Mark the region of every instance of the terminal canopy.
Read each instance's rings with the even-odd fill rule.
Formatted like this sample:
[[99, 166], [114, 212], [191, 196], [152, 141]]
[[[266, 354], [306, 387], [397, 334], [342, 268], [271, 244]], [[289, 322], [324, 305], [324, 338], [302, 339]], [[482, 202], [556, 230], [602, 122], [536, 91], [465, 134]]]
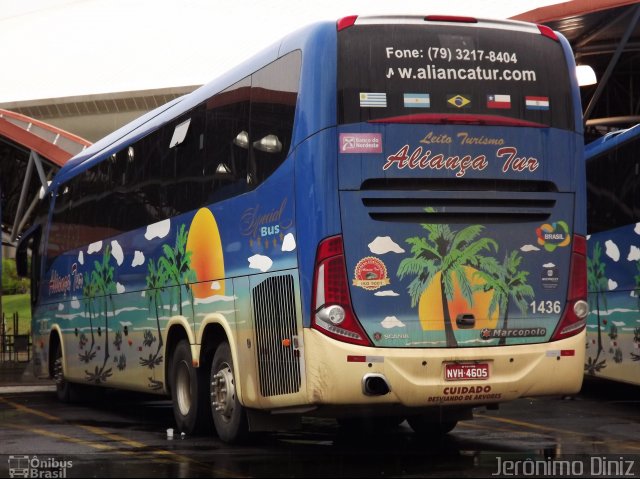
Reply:
[[640, 63], [640, 3], [633, 0], [594, 0], [589, 2], [579, 1], [572, 1], [540, 8], [513, 17], [514, 19], [547, 25], [567, 37], [573, 49], [577, 65], [589, 65], [596, 74], [596, 84], [581, 87], [585, 128], [585, 142], [589, 142], [614, 129], [625, 128], [640, 123], [640, 78], [638, 74]]
[[3, 245], [15, 246], [16, 240], [25, 229], [29, 227], [38, 201], [41, 190], [67, 160], [87, 147], [91, 143], [77, 136], [48, 124], [14, 112], [0, 109], [0, 204]]

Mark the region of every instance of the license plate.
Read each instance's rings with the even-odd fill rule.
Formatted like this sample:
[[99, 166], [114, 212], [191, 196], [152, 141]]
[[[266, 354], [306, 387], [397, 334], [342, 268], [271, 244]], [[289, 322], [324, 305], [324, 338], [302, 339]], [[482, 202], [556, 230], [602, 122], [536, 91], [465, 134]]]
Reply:
[[449, 363], [445, 365], [445, 380], [450, 381], [473, 380], [485, 380], [489, 378], [489, 363]]

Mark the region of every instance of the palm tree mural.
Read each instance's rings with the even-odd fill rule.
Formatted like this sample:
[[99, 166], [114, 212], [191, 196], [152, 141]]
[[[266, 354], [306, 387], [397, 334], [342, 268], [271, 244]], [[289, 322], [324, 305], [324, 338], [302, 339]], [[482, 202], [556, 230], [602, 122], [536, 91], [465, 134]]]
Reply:
[[87, 363], [94, 359], [97, 354], [94, 350], [95, 344], [95, 337], [93, 325], [93, 320], [95, 316], [94, 305], [94, 301], [96, 294], [96, 290], [95, 283], [93, 282], [89, 273], [85, 273], [83, 281], [83, 300], [85, 317], [89, 318], [91, 338], [90, 350], [79, 354], [79, 359], [83, 362]]
[[[534, 298], [534, 289], [527, 283], [528, 271], [518, 270], [523, 259], [516, 250], [505, 255], [503, 262], [499, 263], [495, 258], [487, 258], [482, 263], [482, 270], [474, 273], [484, 281], [483, 291], [493, 290], [493, 295], [489, 307], [488, 316], [490, 317], [497, 311], [504, 311], [502, 327], [504, 330], [508, 329], [508, 319], [509, 307], [512, 301], [517, 305], [523, 315], [527, 312], [528, 302], [527, 298]], [[506, 337], [501, 337], [499, 342], [500, 346], [506, 344]]]
[[[422, 295], [440, 272], [440, 290], [443, 312], [444, 325], [447, 347], [456, 347], [457, 343], [448, 306], [448, 302], [452, 300], [454, 295], [454, 276], [457, 281], [462, 295], [468, 304], [472, 304], [473, 289], [464, 269], [465, 265], [477, 268], [487, 260], [480, 252], [493, 248], [497, 252], [497, 243], [489, 238], [478, 238], [484, 227], [480, 225], [470, 225], [458, 231], [452, 230], [448, 224], [421, 224], [422, 228], [427, 232], [427, 237], [413, 237], [405, 240], [411, 247], [412, 258], [403, 258], [398, 268], [397, 274], [401, 280], [406, 276], [415, 276], [407, 288], [412, 301], [412, 308], [417, 305]], [[433, 208], [425, 208], [426, 213], [434, 212]]]
[[595, 359], [589, 357], [584, 369], [590, 374], [594, 374], [602, 369], [606, 366], [606, 360], [598, 362], [600, 355], [603, 351], [600, 311], [601, 300], [604, 310], [608, 310], [605, 291], [606, 292], [608, 288], [608, 281], [605, 272], [605, 263], [601, 261], [602, 248], [600, 242], [596, 242], [593, 249], [593, 254], [587, 258], [587, 274], [588, 290], [596, 294], [589, 294], [589, 305], [592, 312], [595, 309], [597, 317], [597, 353]]
[[193, 309], [193, 295], [189, 283], [196, 280], [195, 272], [191, 268], [191, 251], [186, 251], [186, 247], [188, 232], [184, 230], [186, 225], [182, 224], [176, 236], [175, 245], [172, 249], [168, 244], [163, 245], [163, 250], [164, 256], [159, 259], [158, 263], [158, 267], [165, 270], [167, 279], [176, 285], [178, 298], [177, 303], [180, 315], [182, 315], [182, 287], [186, 288], [187, 292], [190, 296], [192, 307]]
[[148, 305], [149, 311], [154, 311], [156, 319], [158, 338], [158, 346], [155, 354], [150, 354], [148, 359], [140, 358], [140, 364], [151, 369], [162, 363], [163, 358], [160, 354], [163, 344], [162, 334], [159, 317], [159, 311], [162, 310], [162, 295], [167, 283], [167, 272], [160, 261], [157, 266], [154, 260], [150, 259], [148, 263], [148, 274], [146, 278]]
[[105, 319], [105, 342], [104, 361], [102, 367], [96, 366], [94, 372], [85, 371], [88, 381], [98, 383], [105, 382], [111, 375], [111, 368], [105, 370], [109, 356], [109, 303], [111, 303], [111, 312], [114, 313], [112, 294], [116, 293], [116, 286], [113, 278], [114, 274], [114, 267], [110, 265], [111, 259], [111, 250], [110, 246], [106, 246], [103, 255], [102, 262], [94, 261], [94, 269], [91, 273], [91, 280], [95, 285], [95, 294], [101, 298], [102, 309]]

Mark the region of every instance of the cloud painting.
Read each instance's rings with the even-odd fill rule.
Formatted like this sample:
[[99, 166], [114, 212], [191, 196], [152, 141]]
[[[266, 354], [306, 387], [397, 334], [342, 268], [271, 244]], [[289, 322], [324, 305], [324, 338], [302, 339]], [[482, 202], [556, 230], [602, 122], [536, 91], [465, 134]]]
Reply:
[[294, 235], [292, 233], [288, 233], [284, 238], [282, 244], [282, 246], [281, 250], [284, 251], [291, 251], [295, 250], [296, 246], [296, 243]]
[[170, 221], [171, 220], [167, 219], [162, 221], [149, 225], [144, 236], [147, 240], [151, 240], [155, 238], [164, 238], [169, 234], [171, 225]]
[[88, 247], [87, 253], [90, 254], [99, 252], [102, 248], [102, 241], [97, 241], [99, 242], [91, 243]]
[[145, 257], [143, 253], [143, 252], [135, 250], [134, 257], [131, 266], [134, 267], [138, 266], [143, 265], [145, 261]]
[[637, 247], [632, 245], [630, 248], [629, 255], [628, 253], [627, 260], [630, 261], [635, 261], [640, 260], [640, 248]]
[[616, 262], [619, 260], [620, 256], [620, 252], [618, 247], [612, 240], [608, 240], [605, 242], [606, 252], [605, 250], [606, 255], [614, 261]]
[[397, 317], [393, 316], [388, 316], [381, 322], [381, 326], [386, 329], [390, 329], [393, 328], [398, 327], [400, 328], [405, 327], [405, 324], [400, 321]]
[[112, 250], [111, 253], [114, 258], [119, 266], [121, 266], [124, 260], [124, 254], [121, 246], [117, 240], [113, 240], [112, 242], [111, 240], [111, 246]]
[[402, 248], [389, 237], [391, 236], [386, 236], [382, 237], [378, 236], [372, 242], [368, 244], [369, 250], [373, 253], [379, 255], [385, 254], [390, 252], [399, 253], [403, 253], [406, 251]]
[[528, 245], [524, 245], [519, 249], [524, 252], [540, 251], [540, 249], [533, 245], [529, 244]]
[[260, 270], [261, 272], [265, 272], [269, 270], [274, 262], [267, 256], [256, 254], [248, 258], [249, 264], [249, 268], [256, 269]]
[[398, 296], [400, 295], [392, 290], [386, 290], [384, 291], [379, 291], [375, 293], [375, 296], [379, 296], [384, 297], [390, 296], [393, 297]]

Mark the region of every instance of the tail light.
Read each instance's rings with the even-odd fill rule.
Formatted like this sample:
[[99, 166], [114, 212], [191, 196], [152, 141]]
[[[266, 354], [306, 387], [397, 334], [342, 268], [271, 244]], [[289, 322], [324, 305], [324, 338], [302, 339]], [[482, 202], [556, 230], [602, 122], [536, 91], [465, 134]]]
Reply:
[[345, 342], [366, 346], [371, 346], [370, 342], [355, 316], [351, 305], [342, 238], [341, 236], [333, 236], [322, 241], [319, 245], [317, 250], [313, 284], [312, 323], [313, 328], [334, 339]]
[[354, 25], [358, 17], [358, 15], [353, 15], [351, 16], [347, 16], [342, 18], [337, 21], [337, 31], [340, 31], [346, 28], [350, 27]]
[[550, 27], [543, 25], [538, 24], [537, 26], [541, 34], [557, 42], [559, 42], [559, 40], [557, 36], [553, 30]]
[[586, 237], [575, 235], [573, 239], [573, 243], [570, 272], [568, 298], [564, 313], [551, 339], [552, 341], [568, 338], [581, 332], [586, 327], [586, 318], [588, 313], [587, 292], [586, 242]]

